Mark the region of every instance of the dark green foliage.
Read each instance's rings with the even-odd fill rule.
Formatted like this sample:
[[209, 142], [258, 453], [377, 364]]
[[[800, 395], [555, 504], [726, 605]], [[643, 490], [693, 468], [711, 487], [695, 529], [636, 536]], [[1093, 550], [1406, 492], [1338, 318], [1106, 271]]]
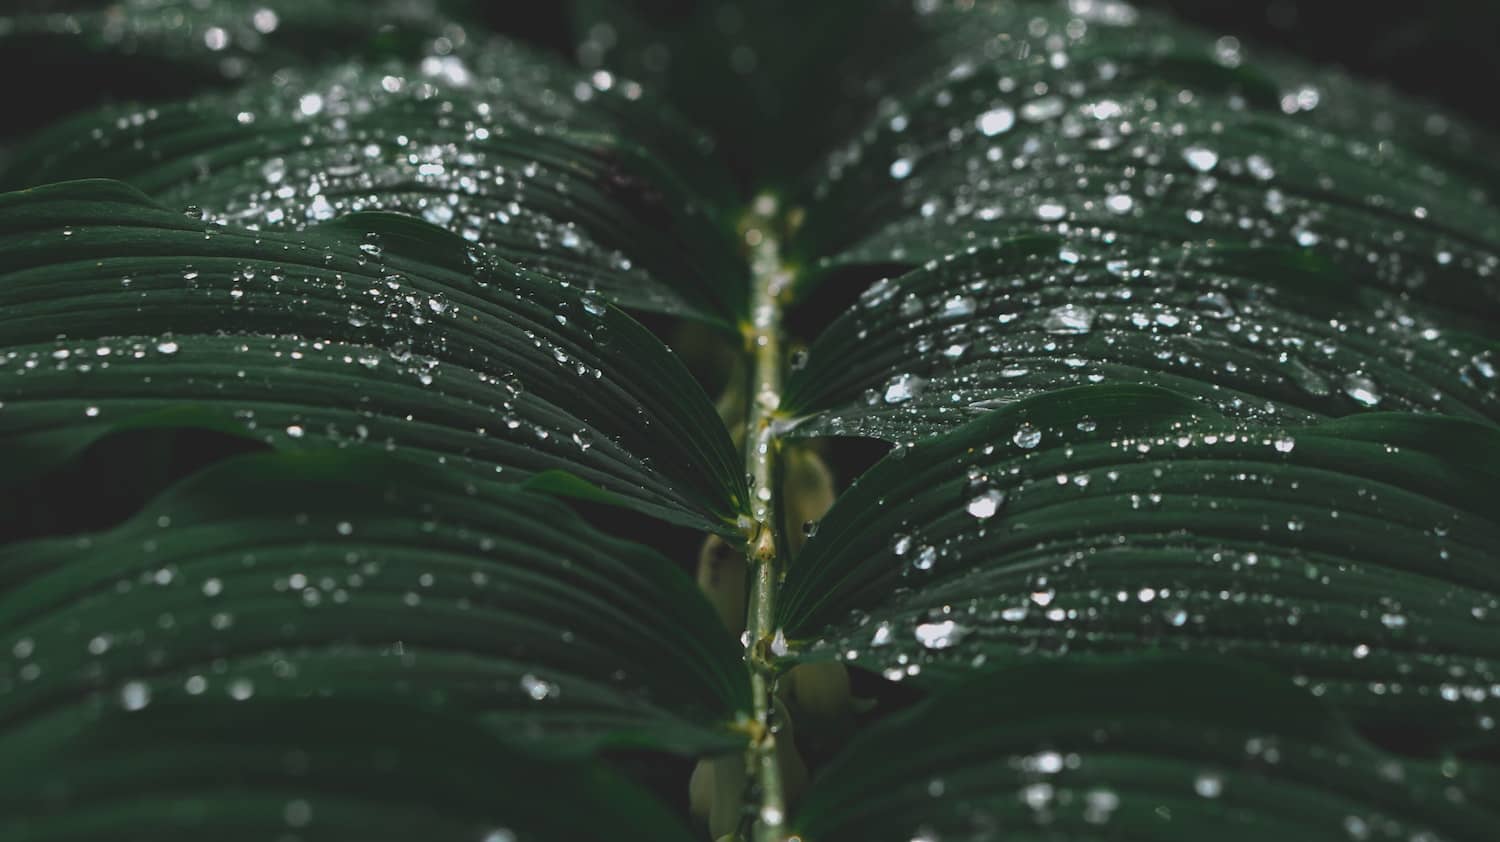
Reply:
[[[94, 83], [50, 80], [50, 96], [16, 102], [1, 156], [0, 357], [0, 840], [211, 839], [694, 839], [680, 808], [689, 764], [718, 829], [761, 840], [1224, 839], [1487, 840], [1500, 817], [1500, 575], [1499, 209], [1493, 135], [1421, 102], [1118, 2], [572, 2], [532, 27], [482, 3], [133, 0], [13, 5], [0, 14], [1, 68], [14, 76], [78, 64]], [[720, 616], [748, 548], [771, 626], [743, 650]], [[758, 506], [812, 517], [805, 546], [759, 530]], [[577, 39], [548, 53], [498, 33], [552, 33], [567, 18]], [[676, 548], [693, 532], [713, 535], [695, 587]], [[866, 472], [831, 439], [890, 449]], [[752, 354], [786, 325], [787, 360]], [[818, 448], [846, 489], [819, 520], [829, 481]], [[796, 463], [795, 482], [754, 485], [771, 467]]]

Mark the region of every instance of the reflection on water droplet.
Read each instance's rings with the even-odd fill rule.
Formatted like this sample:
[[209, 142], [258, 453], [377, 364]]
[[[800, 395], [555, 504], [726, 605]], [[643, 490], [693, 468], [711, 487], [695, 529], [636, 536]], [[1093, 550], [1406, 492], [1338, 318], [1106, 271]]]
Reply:
[[1219, 160], [1218, 154], [1213, 150], [1200, 146], [1191, 146], [1183, 151], [1183, 157], [1192, 168], [1200, 172], [1208, 172], [1216, 166]]
[[533, 700], [540, 701], [555, 697], [560, 693], [557, 685], [538, 678], [530, 673], [521, 676], [520, 685], [523, 691]]
[[1042, 431], [1028, 423], [1024, 423], [1017, 429], [1012, 439], [1015, 445], [1024, 449], [1032, 449], [1038, 446], [1042, 439]]
[[1087, 333], [1092, 330], [1095, 316], [1093, 309], [1075, 304], [1064, 304], [1051, 309], [1043, 321], [1043, 329], [1052, 334], [1078, 334]]
[[1361, 405], [1367, 407], [1373, 407], [1379, 404], [1382, 398], [1377, 385], [1371, 378], [1357, 373], [1352, 373], [1346, 377], [1343, 383], [1345, 394]]
[[144, 708], [150, 703], [151, 693], [148, 685], [140, 681], [130, 681], [122, 686], [120, 692], [121, 706], [128, 711], [138, 711]]
[[919, 395], [926, 383], [925, 378], [912, 374], [900, 374], [891, 380], [887, 385], [884, 391], [884, 401], [890, 404], [901, 403], [913, 399]]
[[970, 500], [966, 507], [967, 512], [972, 516], [978, 519], [983, 520], [993, 517], [1003, 505], [1005, 498], [1004, 492], [998, 489], [988, 489]]
[[982, 113], [976, 121], [977, 128], [987, 137], [992, 137], [1005, 132], [1012, 128], [1015, 122], [1015, 112], [1010, 108], [1003, 105]]
[[915, 630], [915, 637], [922, 646], [931, 649], [943, 649], [955, 645], [968, 633], [968, 629], [951, 620], [947, 620], [937, 623], [926, 623], [918, 625]]

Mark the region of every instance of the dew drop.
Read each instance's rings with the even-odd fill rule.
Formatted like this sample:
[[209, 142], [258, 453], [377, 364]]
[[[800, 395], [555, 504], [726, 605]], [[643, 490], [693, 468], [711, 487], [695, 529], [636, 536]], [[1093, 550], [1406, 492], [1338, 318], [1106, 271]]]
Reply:
[[1041, 442], [1043, 434], [1041, 430], [1028, 423], [1023, 423], [1016, 431], [1012, 439], [1015, 445], [1024, 449], [1033, 449]]
[[948, 648], [960, 642], [969, 630], [951, 620], [947, 620], [940, 622], [919, 624], [915, 629], [915, 636], [918, 642], [923, 646], [930, 649], [941, 649]]
[[1004, 133], [1014, 126], [1016, 115], [1010, 107], [1000, 106], [987, 111], [980, 115], [976, 122], [976, 126], [985, 137], [992, 137]]
[[984, 521], [994, 516], [1001, 508], [1005, 499], [1005, 493], [998, 489], [989, 489], [971, 499], [966, 506], [966, 510], [971, 516]]
[[120, 699], [122, 707], [128, 711], [140, 711], [149, 705], [151, 697], [150, 687], [142, 681], [130, 681], [122, 686], [120, 692]]
[[1092, 330], [1095, 315], [1093, 310], [1084, 306], [1070, 303], [1051, 308], [1043, 321], [1043, 327], [1049, 334], [1083, 334]]
[[1201, 146], [1190, 146], [1183, 151], [1183, 158], [1192, 168], [1200, 172], [1209, 172], [1218, 164], [1219, 156], [1215, 151]]
[[1382, 398], [1377, 385], [1372, 379], [1362, 374], [1352, 373], [1345, 378], [1343, 385], [1345, 394], [1362, 406], [1373, 407], [1379, 404]]

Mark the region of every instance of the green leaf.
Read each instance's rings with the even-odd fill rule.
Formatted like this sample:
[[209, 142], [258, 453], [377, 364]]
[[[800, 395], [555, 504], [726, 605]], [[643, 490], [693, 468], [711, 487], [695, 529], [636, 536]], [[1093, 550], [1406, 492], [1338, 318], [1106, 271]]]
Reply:
[[1491, 690], [1499, 663], [1500, 573], [1492, 562], [1500, 527], [1490, 497], [1500, 474], [1500, 434], [1493, 426], [1437, 416], [1378, 414], [1297, 428], [1214, 420], [1197, 403], [1161, 389], [1115, 386], [1073, 388], [1026, 400], [914, 447], [899, 447], [841, 496], [791, 568], [779, 604], [779, 620], [801, 659], [841, 658], [900, 680], [941, 687], [989, 660], [1076, 658], [1096, 653], [1177, 651], [1258, 661], [1277, 669], [1371, 729], [1394, 728], [1437, 742], [1491, 741], [1500, 703]]
[[605, 73], [588, 76], [509, 42], [495, 41], [417, 63], [352, 63], [315, 71], [282, 70], [273, 80], [176, 102], [108, 107], [43, 131], [16, 153], [9, 169], [12, 188], [100, 175], [126, 181], [170, 206], [190, 206], [214, 219], [253, 229], [299, 229], [353, 211], [387, 210], [413, 214], [483, 245], [494, 254], [637, 310], [686, 316], [728, 328], [740, 318], [746, 302], [745, 272], [729, 234], [727, 182], [705, 138], [684, 126], [636, 84]]
[[[1273, 60], [1255, 62], [1205, 35], [1116, 4], [1093, 4], [1081, 14], [1072, 4], [937, 4], [923, 25], [929, 36], [881, 73], [892, 90], [876, 116], [830, 157], [805, 192], [809, 211], [798, 243], [809, 261], [914, 265], [1037, 231], [1062, 233], [1084, 257], [1107, 256], [1142, 243], [1211, 243], [1308, 248], [1366, 285], [1397, 289], [1479, 320], [1500, 315], [1500, 294], [1489, 279], [1500, 266], [1500, 214], [1484, 192], [1500, 183], [1489, 140], [1404, 100], [1336, 84], [1327, 76]], [[1442, 151], [1472, 150], [1462, 161]]]
[[8, 842], [157, 839], [162, 840], [307, 838], [349, 840], [467, 839], [482, 842], [565, 842], [615, 839], [623, 826], [654, 839], [687, 842], [695, 837], [646, 793], [600, 765], [551, 758], [523, 751], [460, 719], [379, 701], [355, 706], [328, 699], [205, 698], [186, 703], [157, 699], [134, 711], [104, 709], [82, 724], [42, 721], [23, 731], [7, 731], [0, 739], [10, 763], [0, 799], [6, 818], [0, 837]]
[[970, 250], [868, 288], [858, 303], [821, 334], [790, 381], [784, 403], [789, 413], [802, 416], [789, 431], [792, 436], [863, 435], [901, 442], [954, 428], [987, 411], [1037, 393], [1092, 383], [1141, 383], [1169, 388], [1202, 401], [1222, 414], [1275, 423], [1301, 423], [1368, 410], [1404, 410], [1445, 413], [1482, 420], [1500, 420], [1500, 381], [1495, 378], [1496, 343], [1446, 326], [1450, 320], [1356, 279], [1315, 254], [1287, 249], [1122, 247], [1084, 254], [1058, 236], [1033, 236], [991, 249]]
[[251, 455], [218, 463], [171, 489], [127, 522], [105, 533], [39, 540], [0, 547], [0, 646], [17, 657], [0, 664], [0, 731], [87, 722], [101, 706], [135, 708], [158, 700], [184, 704], [207, 698], [331, 698], [354, 710], [387, 699], [470, 719], [503, 739], [544, 742], [555, 751], [591, 750], [600, 746], [645, 746], [686, 753], [727, 750], [743, 743], [729, 728], [750, 702], [739, 649], [688, 577], [653, 550], [605, 537], [547, 496], [459, 477], [383, 454], [325, 450]]
[[1424, 838], [1452, 840], [1487, 840], [1498, 817], [1486, 799], [1485, 778], [1455, 763], [1439, 764], [1396, 758], [1352, 737], [1325, 709], [1272, 674], [1194, 659], [1144, 659], [1132, 661], [1041, 663], [994, 670], [883, 721], [862, 734], [817, 780], [793, 823], [802, 837], [816, 842], [942, 840], [1089, 840], [1112, 839], [1197, 840]]
[[152, 98], [237, 82], [293, 65], [339, 57], [421, 56], [464, 36], [451, 17], [438, 11], [458, 4], [450, 0], [372, 0], [355, 8], [340, 0], [303, 0], [294, 4], [261, 0], [101, 0], [13, 0], [0, 9], [0, 72], [29, 82], [15, 85], [2, 135], [33, 128], [38, 122], [110, 99]]
[[736, 454], [711, 405], [680, 362], [640, 325], [603, 302], [504, 263], [493, 268], [458, 237], [413, 220], [381, 214], [359, 215], [303, 232], [253, 232], [166, 211], [118, 182], [72, 182], [0, 196], [0, 343], [6, 350], [0, 377], [0, 446], [18, 454], [43, 444], [59, 460], [146, 414], [189, 405], [237, 425], [276, 447], [379, 447], [476, 477], [522, 480], [541, 471], [564, 469], [654, 515], [701, 528], [730, 532], [746, 493]]

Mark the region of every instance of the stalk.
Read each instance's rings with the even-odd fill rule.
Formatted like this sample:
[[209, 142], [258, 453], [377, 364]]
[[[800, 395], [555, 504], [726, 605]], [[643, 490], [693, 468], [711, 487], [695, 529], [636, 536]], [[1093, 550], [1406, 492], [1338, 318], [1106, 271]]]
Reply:
[[755, 724], [752, 743], [747, 753], [747, 768], [761, 798], [752, 833], [754, 842], [782, 842], [786, 837], [783, 829], [786, 807], [774, 731], [774, 674], [771, 661], [774, 603], [780, 576], [773, 504], [773, 481], [777, 445], [770, 425], [780, 405], [782, 386], [782, 296], [790, 285], [791, 273], [781, 260], [779, 235], [773, 218], [777, 204], [771, 196], [758, 197], [742, 228], [750, 253], [751, 285], [750, 318], [743, 328], [752, 363], [751, 392], [745, 442], [746, 471], [751, 483], [751, 522], [747, 535], [747, 558], [753, 577], [748, 609], [746, 661], [751, 681]]

